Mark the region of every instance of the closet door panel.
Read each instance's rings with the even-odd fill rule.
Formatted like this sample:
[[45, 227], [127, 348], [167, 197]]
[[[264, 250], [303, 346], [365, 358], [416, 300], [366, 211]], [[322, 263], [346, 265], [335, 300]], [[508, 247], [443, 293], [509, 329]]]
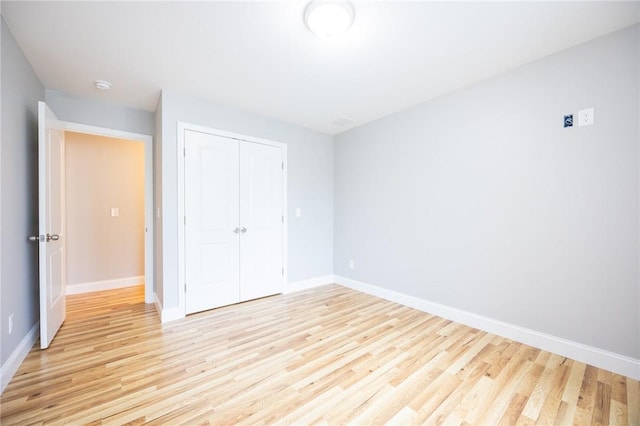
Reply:
[[278, 147], [243, 141], [240, 145], [240, 223], [242, 228], [240, 250], [240, 273], [241, 277], [240, 294], [241, 300], [248, 300], [275, 294], [282, 292], [283, 282], [283, 189], [282, 150]]
[[199, 132], [185, 131], [185, 218], [186, 313], [192, 313], [238, 302], [240, 300], [239, 281], [240, 264], [239, 251], [239, 141]]

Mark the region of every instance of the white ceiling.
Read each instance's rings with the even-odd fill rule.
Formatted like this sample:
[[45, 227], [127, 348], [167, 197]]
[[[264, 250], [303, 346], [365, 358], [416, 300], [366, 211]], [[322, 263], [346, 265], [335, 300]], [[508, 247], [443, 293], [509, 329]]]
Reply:
[[[102, 99], [125, 106], [154, 111], [161, 89], [169, 89], [268, 116], [332, 135], [401, 110], [561, 50], [639, 22], [640, 1], [612, 2], [443, 2], [353, 1], [356, 19], [351, 29], [340, 39], [330, 41], [317, 38], [305, 26], [302, 19], [306, 1], [254, 2], [43, 2], [2, 2], [2, 15], [44, 86], [79, 96]], [[104, 94], [92, 85], [97, 78], [113, 82], [112, 90]], [[339, 126], [332, 122], [342, 116], [354, 120], [354, 124]]]

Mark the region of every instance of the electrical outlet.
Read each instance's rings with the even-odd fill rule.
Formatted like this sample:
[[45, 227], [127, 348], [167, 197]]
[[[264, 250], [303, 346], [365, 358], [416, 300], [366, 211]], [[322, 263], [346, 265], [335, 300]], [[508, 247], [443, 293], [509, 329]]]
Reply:
[[349, 263], [349, 269], [354, 270], [355, 268], [355, 264], [354, 260], [350, 260]]
[[8, 320], [8, 333], [11, 334], [12, 334], [14, 326], [14, 315], [13, 313], [9, 315]]
[[580, 110], [578, 113], [578, 126], [586, 126], [593, 125], [594, 123], [594, 108], [587, 108], [589, 109]]

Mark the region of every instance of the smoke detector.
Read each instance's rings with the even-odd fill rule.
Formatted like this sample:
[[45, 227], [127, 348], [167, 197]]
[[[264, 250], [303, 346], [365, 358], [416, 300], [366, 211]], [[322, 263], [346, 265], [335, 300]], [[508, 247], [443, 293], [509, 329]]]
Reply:
[[95, 87], [100, 90], [104, 90], [105, 91], [110, 89], [112, 85], [110, 82], [102, 80], [96, 80], [95, 83]]

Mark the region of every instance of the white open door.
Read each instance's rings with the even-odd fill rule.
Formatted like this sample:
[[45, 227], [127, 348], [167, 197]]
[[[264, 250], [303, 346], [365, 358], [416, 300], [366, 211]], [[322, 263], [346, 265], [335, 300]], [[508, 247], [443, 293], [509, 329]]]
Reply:
[[38, 109], [39, 187], [39, 262], [40, 318], [40, 340], [42, 349], [47, 348], [66, 317], [65, 289], [66, 283], [65, 260], [64, 201], [64, 131], [59, 125], [56, 117], [44, 102], [39, 102]]

